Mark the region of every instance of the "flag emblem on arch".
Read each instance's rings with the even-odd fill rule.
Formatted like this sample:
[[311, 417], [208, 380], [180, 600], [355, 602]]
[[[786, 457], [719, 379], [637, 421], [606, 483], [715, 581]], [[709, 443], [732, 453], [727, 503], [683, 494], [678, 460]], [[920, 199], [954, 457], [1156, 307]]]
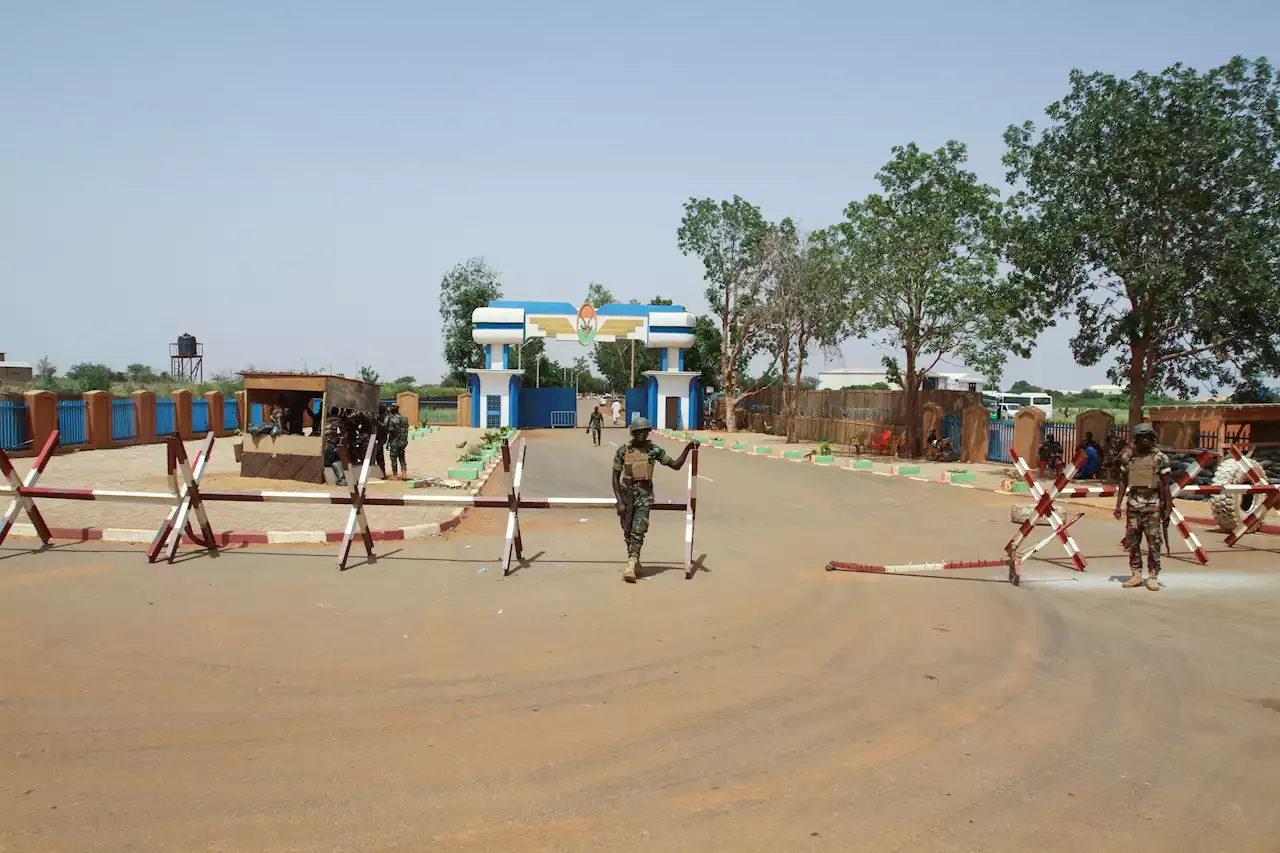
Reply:
[[592, 344], [596, 335], [598, 327], [598, 320], [596, 312], [593, 306], [588, 303], [582, 305], [577, 315], [576, 330], [579, 341], [584, 347]]

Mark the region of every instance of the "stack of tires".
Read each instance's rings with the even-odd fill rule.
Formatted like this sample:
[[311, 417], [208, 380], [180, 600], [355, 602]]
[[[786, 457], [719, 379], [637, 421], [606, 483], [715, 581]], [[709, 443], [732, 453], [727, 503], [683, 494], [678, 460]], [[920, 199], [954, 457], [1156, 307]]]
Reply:
[[[1213, 517], [1221, 531], [1229, 532], [1235, 529], [1256, 500], [1265, 499], [1262, 495], [1246, 493], [1242, 494], [1223, 493], [1210, 498]], [[1212, 480], [1214, 485], [1244, 484], [1249, 482], [1245, 467], [1228, 456], [1218, 464]], [[1280, 484], [1280, 448], [1258, 448], [1253, 454], [1254, 460], [1261, 466], [1264, 476], [1270, 484]]]
[[[1170, 453], [1169, 456], [1172, 470], [1172, 475], [1175, 480], [1188, 468], [1192, 465], [1198, 454], [1194, 453]], [[1211, 485], [1214, 481], [1215, 469], [1218, 463], [1217, 457], [1212, 457], [1207, 467], [1201, 470], [1191, 482], [1190, 485]], [[1209, 496], [1193, 492], [1182, 495], [1179, 499], [1209, 501]]]

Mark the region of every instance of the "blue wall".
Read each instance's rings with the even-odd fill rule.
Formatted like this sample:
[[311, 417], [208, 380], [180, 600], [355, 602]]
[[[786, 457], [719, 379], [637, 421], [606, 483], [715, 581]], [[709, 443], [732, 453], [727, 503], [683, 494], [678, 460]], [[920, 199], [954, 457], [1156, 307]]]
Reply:
[[574, 388], [535, 388], [520, 390], [518, 404], [518, 425], [521, 429], [551, 427], [551, 412], [556, 411], [566, 411], [577, 412], [577, 396]]
[[656, 377], [648, 376], [645, 381], [647, 417], [651, 425], [656, 428], [658, 421], [658, 389]]
[[480, 384], [479, 377], [473, 374], [469, 377], [468, 386], [471, 396], [471, 424], [475, 427], [484, 427], [484, 421], [481, 416], [481, 403]]
[[519, 375], [512, 375], [509, 384], [509, 404], [508, 421], [507, 426], [514, 428], [519, 425], [519, 402], [522, 394], [521, 379]]
[[689, 404], [690, 412], [688, 429], [701, 429], [703, 425], [703, 416], [704, 396], [699, 377], [692, 377], [690, 381]]

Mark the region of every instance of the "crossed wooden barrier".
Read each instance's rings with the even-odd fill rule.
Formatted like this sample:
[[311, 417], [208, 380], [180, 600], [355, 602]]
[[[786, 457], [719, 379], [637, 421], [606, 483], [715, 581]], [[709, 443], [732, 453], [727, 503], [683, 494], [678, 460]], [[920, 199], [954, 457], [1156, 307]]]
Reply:
[[[151, 503], [171, 506], [146, 552], [149, 562], [155, 562], [163, 553], [170, 564], [176, 558], [184, 533], [190, 542], [216, 556], [219, 547], [205, 508], [208, 502], [271, 502], [345, 505], [350, 507], [337, 562], [339, 570], [345, 570], [357, 533], [363, 543], [369, 563], [377, 560], [365, 509], [370, 506], [440, 505], [508, 510], [509, 514], [502, 564], [504, 576], [511, 572], [513, 559], [523, 561], [523, 546], [519, 521], [520, 509], [585, 508], [615, 508], [614, 497], [527, 498], [521, 494], [527, 444], [522, 441], [515, 455], [515, 471], [508, 497], [493, 497], [442, 495], [371, 495], [367, 491], [374, 446], [370, 442], [354, 480], [346, 447], [340, 447], [340, 459], [350, 486], [349, 494], [337, 495], [326, 492], [204, 490], [200, 484], [214, 447], [214, 435], [206, 436], [192, 466], [182, 442], [175, 434], [167, 440], [167, 470], [170, 492], [48, 488], [37, 485], [59, 444], [59, 432], [52, 432], [25, 478], [19, 478], [8, 456], [0, 448], [0, 471], [9, 485], [0, 487], [0, 494], [13, 494], [13, 499], [0, 521], [0, 544], [4, 541], [19, 515], [25, 513], [43, 544], [48, 545], [53, 537], [36, 504], [36, 499]], [[684, 568], [687, 579], [697, 571], [693, 558], [698, 448], [693, 448], [685, 501], [654, 501], [651, 510], [685, 512]], [[511, 471], [512, 451], [506, 439], [501, 446], [504, 471]], [[193, 511], [201, 532], [193, 530], [191, 518]]]

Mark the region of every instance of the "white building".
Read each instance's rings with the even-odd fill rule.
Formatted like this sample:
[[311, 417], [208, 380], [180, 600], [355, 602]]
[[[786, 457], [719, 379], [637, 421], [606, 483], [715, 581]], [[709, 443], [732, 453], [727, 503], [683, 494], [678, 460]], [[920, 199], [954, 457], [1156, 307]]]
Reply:
[[1085, 391], [1108, 395], [1116, 395], [1125, 393], [1126, 388], [1111, 384], [1096, 384], [1088, 387]]
[[[837, 390], [852, 386], [865, 386], [884, 382], [894, 388], [898, 387], [887, 379], [884, 368], [832, 368], [818, 374], [818, 390]], [[971, 391], [980, 393], [985, 390], [986, 382], [982, 377], [964, 372], [929, 371], [926, 375], [924, 387], [947, 390]]]

